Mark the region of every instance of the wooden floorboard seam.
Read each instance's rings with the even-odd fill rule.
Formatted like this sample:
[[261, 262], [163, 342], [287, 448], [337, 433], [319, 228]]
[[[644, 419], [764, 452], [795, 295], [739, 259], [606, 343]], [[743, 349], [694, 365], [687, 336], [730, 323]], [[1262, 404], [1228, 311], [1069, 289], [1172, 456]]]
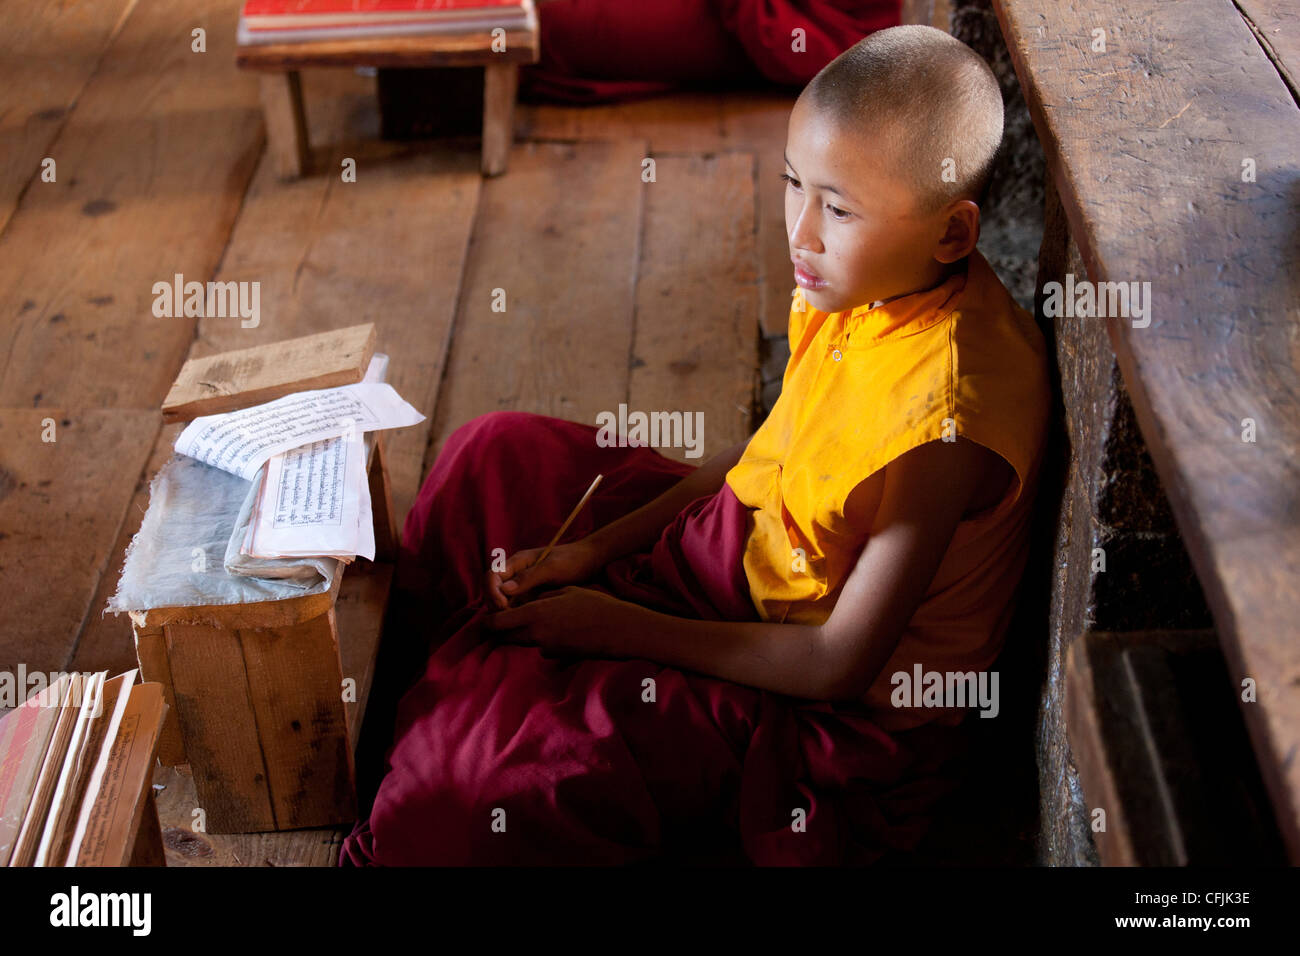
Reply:
[[[138, 4], [139, 0], [130, 0], [110, 31], [101, 48], [92, 68], [65, 108], [58, 124], [52, 131], [43, 151], [46, 156], [53, 156], [53, 148], [61, 136], [85, 91], [99, 74], [105, 57]], [[8, 213], [0, 223], [0, 239], [2, 239], [14, 216], [22, 205], [25, 196], [32, 185], [39, 177], [40, 169], [38, 165], [14, 197], [14, 201]]]

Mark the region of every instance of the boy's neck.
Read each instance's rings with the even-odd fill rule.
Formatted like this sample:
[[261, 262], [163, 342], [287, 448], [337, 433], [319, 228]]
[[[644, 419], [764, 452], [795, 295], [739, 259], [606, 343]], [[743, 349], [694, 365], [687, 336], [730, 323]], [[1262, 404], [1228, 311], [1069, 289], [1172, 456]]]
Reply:
[[870, 303], [868, 308], [874, 309], [884, 304], [909, 296], [929, 291], [942, 285], [954, 276], [965, 272], [969, 266], [969, 255], [951, 263], [941, 265], [938, 278], [929, 285]]

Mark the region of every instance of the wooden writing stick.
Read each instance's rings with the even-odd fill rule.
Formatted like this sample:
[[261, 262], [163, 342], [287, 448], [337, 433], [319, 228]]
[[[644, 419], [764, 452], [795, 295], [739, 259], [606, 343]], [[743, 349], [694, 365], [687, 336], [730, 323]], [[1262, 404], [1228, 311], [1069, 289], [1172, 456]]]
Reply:
[[604, 474], [598, 474], [595, 479], [546, 547], [538, 558], [530, 567], [535, 567], [543, 561], [554, 547], [600, 483]]
[[[531, 564], [529, 568], [538, 566], [548, 555], [601, 482], [604, 474], [598, 474], [595, 479], [546, 547], [536, 561]], [[506, 597], [507, 606], [513, 606], [513, 602], [516, 595], [511, 594]]]

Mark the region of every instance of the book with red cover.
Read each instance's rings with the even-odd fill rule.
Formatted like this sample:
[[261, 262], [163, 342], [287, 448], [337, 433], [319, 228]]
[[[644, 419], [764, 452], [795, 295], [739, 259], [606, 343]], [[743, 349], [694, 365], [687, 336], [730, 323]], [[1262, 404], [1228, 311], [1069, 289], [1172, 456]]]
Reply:
[[536, 30], [536, 21], [533, 0], [246, 0], [238, 24], [237, 42], [241, 45], [309, 42], [403, 35], [460, 34], [503, 28], [513, 30]]
[[246, 0], [243, 11], [245, 16], [262, 16], [336, 14], [340, 13], [364, 15], [372, 13], [395, 12], [450, 12], [483, 8], [518, 6], [518, 0]]
[[370, 26], [394, 23], [439, 23], [450, 24], [462, 21], [508, 20], [521, 19], [525, 14], [526, 4], [520, 0], [246, 0], [241, 18], [249, 30], [324, 28], [352, 26]]

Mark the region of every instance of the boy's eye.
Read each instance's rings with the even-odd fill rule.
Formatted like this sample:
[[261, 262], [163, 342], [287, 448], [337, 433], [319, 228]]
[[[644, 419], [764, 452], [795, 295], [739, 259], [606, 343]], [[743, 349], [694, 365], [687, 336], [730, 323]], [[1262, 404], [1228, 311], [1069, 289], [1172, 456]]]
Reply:
[[[846, 210], [827, 204], [827, 208], [837, 220], [842, 220], [848, 218], [851, 214]], [[800, 182], [788, 173], [783, 172], [780, 176], [781, 180], [785, 182], [797, 190], [801, 188]]]

